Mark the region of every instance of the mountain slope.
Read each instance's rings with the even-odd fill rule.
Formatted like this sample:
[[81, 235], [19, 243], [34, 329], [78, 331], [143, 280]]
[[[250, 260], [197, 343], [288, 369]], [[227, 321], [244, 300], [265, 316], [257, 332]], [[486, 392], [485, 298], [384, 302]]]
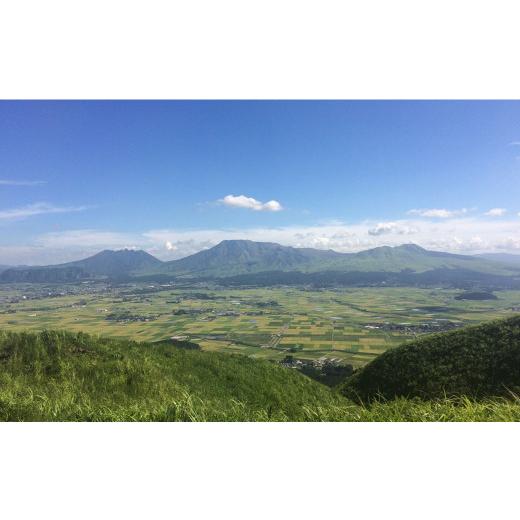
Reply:
[[251, 273], [274, 270], [288, 271], [297, 270], [304, 270], [328, 261], [342, 255], [333, 251], [325, 251], [309, 249], [299, 249], [280, 245], [275, 243], [257, 242], [246, 240], [225, 240], [213, 247], [184, 258], [164, 263], [161, 269], [162, 272], [181, 274], [212, 276], [226, 276], [245, 273]]
[[272, 271], [298, 271], [306, 273], [313, 273], [327, 271], [350, 272], [399, 272], [405, 270], [423, 272], [435, 269], [460, 269], [493, 274], [511, 274], [511, 269], [499, 263], [471, 256], [429, 251], [413, 244], [408, 244], [394, 247], [384, 246], [356, 253], [340, 253], [330, 250], [321, 250], [305, 248], [294, 248], [272, 243], [255, 242], [246, 240], [222, 241], [214, 247], [182, 259], [164, 263], [160, 268], [161, 272], [179, 275], [213, 276], [220, 277]]
[[139, 272], [147, 272], [158, 268], [162, 262], [144, 251], [123, 249], [118, 251], [105, 250], [85, 259], [67, 263], [49, 266], [37, 267], [9, 268], [0, 273], [0, 281], [7, 282], [49, 283], [72, 282], [90, 278], [102, 277], [115, 278], [127, 276]]
[[505, 267], [497, 263], [467, 255], [463, 255], [427, 250], [414, 244], [405, 244], [396, 247], [383, 246], [351, 254], [344, 254], [329, 265], [329, 270], [350, 271], [359, 271], [363, 272], [374, 271], [399, 272], [405, 270], [411, 270], [419, 273], [435, 269], [465, 269], [489, 273], [502, 274], [507, 271]]
[[120, 276], [138, 272], [154, 270], [162, 264], [162, 262], [148, 253], [142, 250], [134, 250], [125, 249], [117, 251], [105, 250], [100, 252], [88, 258], [82, 260], [59, 265], [59, 267], [79, 267], [91, 275], [104, 276]]
[[[272, 243], [243, 240], [226, 240], [213, 247], [178, 260], [162, 262], [144, 251], [125, 250], [115, 251], [106, 250], [83, 260], [52, 266], [10, 268], [0, 273], [0, 282], [68, 282], [91, 278], [121, 278], [135, 276], [154, 276], [163, 275], [175, 277], [213, 277], [220, 278], [272, 273], [309, 274], [320, 274], [327, 275], [331, 273], [348, 274], [347, 278], [372, 279], [381, 282], [388, 278], [389, 273], [412, 273], [421, 274], [436, 273], [431, 279], [432, 284], [455, 279], [458, 272], [465, 279], [472, 281], [473, 273], [505, 277], [520, 276], [520, 267], [510, 266], [479, 257], [430, 251], [413, 244], [409, 244], [393, 247], [385, 246], [354, 253], [341, 253], [330, 250], [321, 250], [309, 248], [295, 248]], [[407, 283], [406, 276], [401, 275], [401, 282]], [[428, 276], [417, 277], [428, 281]], [[378, 276], [367, 277], [368, 272]], [[486, 283], [481, 275], [481, 282]]]
[[170, 344], [151, 344], [95, 337], [82, 333], [44, 331], [38, 334], [0, 332], [0, 417], [0, 421], [94, 421], [151, 421], [280, 420], [305, 420], [307, 407], [317, 409], [344, 404], [345, 400], [326, 387], [294, 371], [266, 361], [249, 359], [245, 356], [179, 349]]
[[375, 359], [348, 379], [342, 388], [343, 394], [352, 398], [359, 398], [366, 401], [380, 397], [391, 399], [398, 397], [419, 397], [427, 399], [466, 395], [478, 398], [494, 396], [511, 396], [511, 392], [520, 393], [520, 315], [507, 319], [446, 333], [430, 335], [387, 351]]

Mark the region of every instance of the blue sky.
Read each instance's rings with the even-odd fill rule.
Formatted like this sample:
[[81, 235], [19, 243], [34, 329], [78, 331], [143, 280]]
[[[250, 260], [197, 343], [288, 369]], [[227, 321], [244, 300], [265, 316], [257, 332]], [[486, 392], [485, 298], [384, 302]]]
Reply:
[[385, 101], [337, 102], [204, 102], [26, 102], [0, 101], [0, 263], [53, 263], [77, 258], [104, 248], [141, 247], [162, 258], [176, 258], [210, 246], [224, 238], [248, 238], [277, 241], [290, 245], [354, 251], [380, 245], [414, 242], [429, 248], [471, 253], [486, 251], [520, 252], [520, 102], [393, 102]]

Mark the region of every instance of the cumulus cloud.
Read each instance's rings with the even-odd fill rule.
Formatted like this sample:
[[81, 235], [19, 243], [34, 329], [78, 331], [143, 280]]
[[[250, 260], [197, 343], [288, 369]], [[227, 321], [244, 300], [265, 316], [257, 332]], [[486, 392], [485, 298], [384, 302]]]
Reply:
[[85, 206], [55, 206], [51, 204], [43, 202], [32, 204], [16, 208], [13, 208], [5, 210], [0, 210], [0, 221], [7, 221], [24, 219], [30, 217], [44, 214], [65, 213], [82, 211], [88, 208]]
[[400, 224], [396, 222], [379, 222], [375, 227], [371, 228], [367, 231], [369, 235], [376, 236], [390, 234], [407, 235], [416, 233], [419, 231], [418, 228], [407, 225]]
[[503, 216], [507, 211], [505, 208], [493, 208], [491, 209], [485, 213], [484, 213], [486, 216], [497, 217]]
[[36, 181], [18, 180], [0, 179], [0, 186], [35, 186], [39, 185], [46, 184], [46, 181]]
[[[383, 245], [395, 246], [410, 241], [409, 235], [413, 235], [413, 242], [425, 248], [440, 251], [471, 253], [512, 250], [516, 249], [515, 240], [520, 241], [520, 223], [516, 220], [492, 220], [475, 217], [456, 218], [433, 221], [412, 219], [387, 222], [366, 221], [352, 224], [338, 222], [309, 226], [292, 226], [272, 228], [261, 227], [240, 229], [170, 230], [172, 229], [153, 230], [143, 234], [148, 242], [162, 245], [162, 249], [157, 251], [158, 257], [179, 258], [213, 246], [225, 239], [246, 239], [258, 241], [274, 242], [295, 247], [311, 247], [321, 249], [331, 249], [341, 252], [354, 252]], [[176, 250], [171, 251], [163, 246], [169, 241], [175, 244]]]
[[434, 208], [432, 209], [413, 209], [406, 212], [410, 215], [416, 215], [422, 217], [435, 218], [444, 219], [451, 218], [465, 214], [469, 211], [465, 208], [457, 210], [439, 209]]
[[[268, 242], [274, 242], [293, 247], [311, 247], [321, 249], [330, 249], [340, 252], [354, 252], [384, 245], [395, 246], [412, 241], [426, 249], [467, 254], [487, 252], [520, 252], [520, 222], [518, 218], [491, 219], [481, 216], [465, 217], [451, 219], [429, 220], [420, 218], [381, 222], [367, 220], [355, 223], [332, 221], [309, 226], [253, 227], [242, 229], [157, 229], [139, 233], [129, 233], [92, 229], [45, 233], [34, 238], [30, 243], [2, 246], [0, 237], [0, 264], [40, 264], [56, 263], [83, 258], [104, 249], [138, 248], [143, 249], [163, 260], [178, 259], [209, 248], [224, 240], [241, 239]], [[413, 234], [413, 241], [408, 235]]]
[[230, 207], [250, 209], [256, 211], [269, 211], [274, 212], [281, 211], [283, 208], [279, 201], [273, 200], [264, 203], [253, 198], [242, 195], [235, 196], [230, 194], [219, 200], [220, 203]]

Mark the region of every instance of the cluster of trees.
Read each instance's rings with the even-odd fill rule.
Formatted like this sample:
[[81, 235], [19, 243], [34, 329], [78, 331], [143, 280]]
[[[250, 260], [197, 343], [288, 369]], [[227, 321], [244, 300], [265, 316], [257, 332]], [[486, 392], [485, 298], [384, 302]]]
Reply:
[[105, 318], [107, 321], [126, 322], [130, 321], [135, 322], [139, 321], [141, 322], [148, 321], [152, 321], [158, 318], [154, 315], [138, 315], [134, 314], [129, 311], [125, 310], [126, 311], [118, 311], [107, 314]]
[[465, 292], [454, 297], [457, 300], [498, 300], [497, 296], [491, 292], [483, 291], [472, 291], [468, 292]]
[[200, 314], [204, 312], [203, 309], [183, 308], [179, 309], [175, 309], [172, 311], [172, 315], [191, 315]]

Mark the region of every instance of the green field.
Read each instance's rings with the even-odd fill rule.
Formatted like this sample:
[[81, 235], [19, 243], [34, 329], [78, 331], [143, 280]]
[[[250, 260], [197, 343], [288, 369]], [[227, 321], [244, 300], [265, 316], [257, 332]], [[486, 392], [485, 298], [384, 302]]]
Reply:
[[356, 366], [362, 365], [388, 349], [423, 334], [443, 331], [456, 326], [474, 324], [512, 315], [520, 303], [520, 291], [496, 291], [497, 300], [467, 301], [454, 299], [461, 291], [447, 289], [393, 288], [358, 288], [327, 290], [312, 290], [292, 288], [246, 289], [223, 289], [211, 286], [175, 287], [161, 287], [151, 283], [113, 286], [64, 286], [50, 290], [34, 285], [0, 286], [0, 328], [7, 331], [37, 331], [45, 329], [66, 329], [140, 341], [158, 341], [174, 336], [188, 336], [205, 350], [244, 354], [256, 358], [281, 360], [289, 353], [300, 359], [333, 359]]

